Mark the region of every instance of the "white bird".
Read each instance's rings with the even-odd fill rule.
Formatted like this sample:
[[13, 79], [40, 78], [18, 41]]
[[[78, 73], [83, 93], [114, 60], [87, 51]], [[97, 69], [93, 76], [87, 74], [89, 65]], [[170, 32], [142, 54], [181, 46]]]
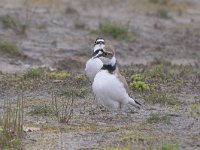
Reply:
[[128, 91], [128, 85], [124, 76], [121, 75], [117, 67], [117, 63], [114, 50], [113, 47], [109, 46], [105, 46], [103, 49], [99, 50], [97, 54], [93, 58], [98, 58], [103, 62], [103, 66], [99, 72], [96, 75], [93, 82], [92, 88], [98, 102], [108, 108], [115, 109], [120, 109], [125, 105], [130, 104], [138, 108], [140, 108], [141, 104], [130, 97], [129, 98]]
[[[90, 80], [92, 83], [94, 79], [94, 78], [97, 73], [101, 69], [103, 65], [102, 61], [98, 58], [95, 58], [93, 57], [89, 59], [86, 63], [86, 65], [85, 70], [86, 74]], [[98, 38], [95, 40], [94, 47], [94, 51], [93, 56], [97, 54], [99, 50], [100, 49], [101, 49], [105, 46], [105, 42], [103, 38]]]

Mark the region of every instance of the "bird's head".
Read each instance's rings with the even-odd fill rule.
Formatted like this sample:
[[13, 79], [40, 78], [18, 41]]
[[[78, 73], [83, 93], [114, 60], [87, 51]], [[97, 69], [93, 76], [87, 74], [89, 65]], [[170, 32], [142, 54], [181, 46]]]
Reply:
[[94, 43], [94, 52], [99, 49], [102, 49], [105, 45], [105, 40], [102, 38], [97, 38]]
[[113, 47], [109, 45], [102, 48], [103, 49], [99, 49], [94, 53], [93, 57], [95, 58], [99, 58], [103, 63], [103, 64], [107, 65], [111, 65], [114, 66], [116, 64], [115, 51]]

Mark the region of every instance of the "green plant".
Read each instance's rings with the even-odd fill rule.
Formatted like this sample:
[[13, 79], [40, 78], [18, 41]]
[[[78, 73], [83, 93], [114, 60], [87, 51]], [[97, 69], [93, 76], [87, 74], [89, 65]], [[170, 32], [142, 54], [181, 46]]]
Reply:
[[41, 115], [50, 116], [55, 115], [55, 111], [49, 106], [45, 104], [46, 105], [42, 105], [32, 106], [32, 109], [29, 113], [29, 114], [34, 115]]
[[154, 148], [151, 147], [147, 149], [149, 150], [180, 150], [180, 147], [177, 145], [165, 144], [160, 147]]
[[129, 29], [125, 27], [116, 23], [110, 22], [106, 21], [108, 22], [105, 22], [101, 24], [100, 24], [98, 29], [93, 31], [94, 33], [103, 34], [111, 36], [116, 39], [123, 39], [134, 40], [135, 38], [135, 34], [133, 33], [131, 33], [127, 30]]
[[170, 19], [170, 17], [167, 10], [165, 9], [158, 9], [157, 12], [157, 16], [164, 19]]
[[158, 104], [158, 103], [163, 105], [164, 104], [175, 105], [179, 105], [180, 103], [174, 96], [168, 95], [168, 94], [156, 91], [152, 92], [151, 94], [147, 95], [144, 96], [145, 103], [146, 102], [150, 104]]
[[146, 78], [154, 78], [160, 80], [158, 79], [167, 80], [172, 80], [174, 79], [172, 75], [173, 74], [170, 74], [166, 68], [165, 68], [163, 64], [159, 64], [155, 66], [153, 66], [153, 68], [145, 72], [144, 74]]
[[69, 122], [73, 115], [73, 108], [74, 96], [73, 91], [71, 94], [69, 98], [70, 99], [65, 100], [65, 98], [60, 104], [57, 97], [57, 96], [53, 91], [52, 94], [52, 105], [56, 116], [58, 120], [58, 122], [63, 123], [69, 123]]
[[62, 79], [69, 77], [71, 75], [69, 73], [65, 73], [61, 72], [62, 73], [54, 72], [52, 73], [48, 73], [47, 75], [49, 78]]
[[102, 150], [128, 150], [128, 148], [124, 147], [107, 147]]
[[77, 88], [63, 88], [58, 92], [59, 96], [68, 96], [68, 97], [72, 95], [72, 94], [77, 97], [85, 97], [87, 94], [87, 90], [84, 88], [79, 89]]
[[134, 81], [130, 83], [130, 86], [135, 90], [142, 91], [146, 90], [150, 90], [150, 85], [142, 81]]
[[5, 53], [7, 53], [11, 55], [15, 55], [18, 56], [22, 55], [22, 51], [17, 47], [16, 43], [15, 43], [11, 41], [3, 40], [1, 41], [0, 42], [0, 51], [1, 51]]
[[130, 83], [130, 87], [131, 86], [133, 90], [142, 91], [146, 90], [150, 90], [151, 86], [151, 85], [143, 81], [140, 80], [144, 80], [144, 76], [141, 74], [135, 74], [131, 76], [132, 82]]
[[194, 117], [197, 117], [197, 119], [200, 115], [200, 99], [197, 99], [197, 101], [196, 99], [194, 103], [190, 105], [189, 110], [190, 115]]
[[142, 81], [144, 78], [145, 77], [141, 74], [135, 74], [131, 76], [131, 79], [134, 81]]
[[41, 68], [37, 68], [35, 69], [31, 69], [26, 72], [23, 76], [25, 78], [38, 78], [42, 76], [43, 74], [44, 76], [44, 70]]
[[170, 122], [170, 117], [169, 116], [158, 113], [152, 113], [148, 119], [147, 117], [147, 123], [151, 123], [149, 124], [156, 123], [162, 123], [169, 124]]
[[3, 114], [1, 119], [2, 121], [2, 131], [0, 131], [0, 148], [6, 149], [8, 148], [17, 149], [21, 142], [21, 140], [23, 133], [23, 122], [24, 114], [23, 116], [24, 111], [24, 107], [23, 96], [22, 97], [18, 96], [16, 108], [12, 107], [11, 102], [8, 98], [4, 101]]
[[20, 22], [20, 20], [15, 17], [15, 18], [9, 15], [3, 15], [5, 16], [0, 16], [0, 22], [3, 26], [5, 28], [10, 28], [16, 33], [25, 34], [27, 29], [27, 25]]
[[4, 16], [0, 16], [0, 21], [4, 28], [12, 28], [13, 23], [13, 19], [10, 15], [6, 15]]
[[157, 4], [165, 5], [168, 4], [168, 0], [148, 0], [150, 3]]

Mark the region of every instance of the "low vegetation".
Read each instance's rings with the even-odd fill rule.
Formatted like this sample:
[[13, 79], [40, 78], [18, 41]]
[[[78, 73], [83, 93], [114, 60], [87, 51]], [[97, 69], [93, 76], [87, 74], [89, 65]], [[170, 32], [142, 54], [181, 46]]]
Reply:
[[44, 74], [44, 69], [40, 68], [35, 68], [37, 69], [31, 69], [26, 72], [23, 76], [25, 78], [38, 78], [43, 76]]
[[136, 34], [132, 33], [133, 32], [128, 31], [128, 27], [126, 27], [122, 25], [112, 22], [107, 21], [105, 22], [100, 24], [98, 29], [96, 30], [91, 31], [94, 33], [107, 35], [110, 36], [111, 36], [116, 39], [120, 39], [133, 40], [136, 38]]
[[6, 53], [11, 55], [12, 56], [18, 56], [22, 55], [22, 50], [17, 47], [16, 43], [11, 41], [5, 40], [1, 40], [0, 43], [0, 52]]
[[200, 116], [200, 99], [196, 99], [194, 103], [192, 103], [189, 107], [189, 113], [192, 117], [199, 118]]
[[31, 111], [28, 113], [31, 115], [36, 115], [47, 116], [51, 116], [55, 115], [55, 111], [49, 106], [45, 104], [43, 105], [38, 105], [32, 106]]
[[150, 3], [163, 5], [167, 5], [169, 1], [170, 0], [148, 0]]
[[165, 8], [161, 8], [157, 10], [157, 16], [164, 19], [170, 19], [169, 13], [168, 10], [164, 9]]
[[61, 73], [55, 72], [51, 72], [53, 73], [49, 73], [46, 75], [50, 78], [55, 79], [63, 79], [68, 77], [71, 75], [69, 73], [59, 72]]
[[135, 74], [131, 76], [132, 82], [130, 83], [130, 87], [131, 86], [133, 90], [137, 91], [141, 91], [150, 90], [151, 85], [141, 80], [144, 80], [144, 76], [140, 74]]
[[20, 145], [22, 136], [23, 136], [24, 110], [24, 102], [23, 97], [18, 96], [17, 103], [18, 104], [14, 107], [12, 106], [11, 101], [10, 99], [6, 99], [4, 102], [3, 112], [0, 118], [1, 122], [0, 127], [2, 127], [2, 130], [0, 130], [0, 150], [1, 148], [6, 149], [18, 149]]
[[180, 150], [180, 147], [177, 145], [165, 144], [160, 147], [154, 148], [152, 148], [152, 147], [147, 150]]
[[179, 105], [180, 103], [174, 96], [167, 94], [163, 92], [157, 91], [155, 91], [151, 93], [144, 96], [144, 99], [146, 103], [153, 104], [159, 104], [166, 105], [164, 104], [173, 105]]
[[156, 113], [152, 113], [148, 119], [147, 117], [147, 123], [151, 123], [149, 124], [156, 123], [160, 123], [169, 124], [170, 122], [170, 117], [165, 114]]
[[12, 29], [16, 34], [26, 34], [26, 31], [28, 27], [27, 25], [23, 23], [18, 19], [16, 18], [18, 17], [13, 17], [10, 15], [3, 15], [5, 16], [0, 16], [0, 22], [4, 28], [8, 29]]

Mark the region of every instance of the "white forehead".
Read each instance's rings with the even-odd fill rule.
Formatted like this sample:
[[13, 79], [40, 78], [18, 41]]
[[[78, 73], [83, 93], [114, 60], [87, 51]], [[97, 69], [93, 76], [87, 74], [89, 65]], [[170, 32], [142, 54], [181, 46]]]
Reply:
[[104, 40], [102, 39], [97, 39], [96, 42], [104, 42]]

